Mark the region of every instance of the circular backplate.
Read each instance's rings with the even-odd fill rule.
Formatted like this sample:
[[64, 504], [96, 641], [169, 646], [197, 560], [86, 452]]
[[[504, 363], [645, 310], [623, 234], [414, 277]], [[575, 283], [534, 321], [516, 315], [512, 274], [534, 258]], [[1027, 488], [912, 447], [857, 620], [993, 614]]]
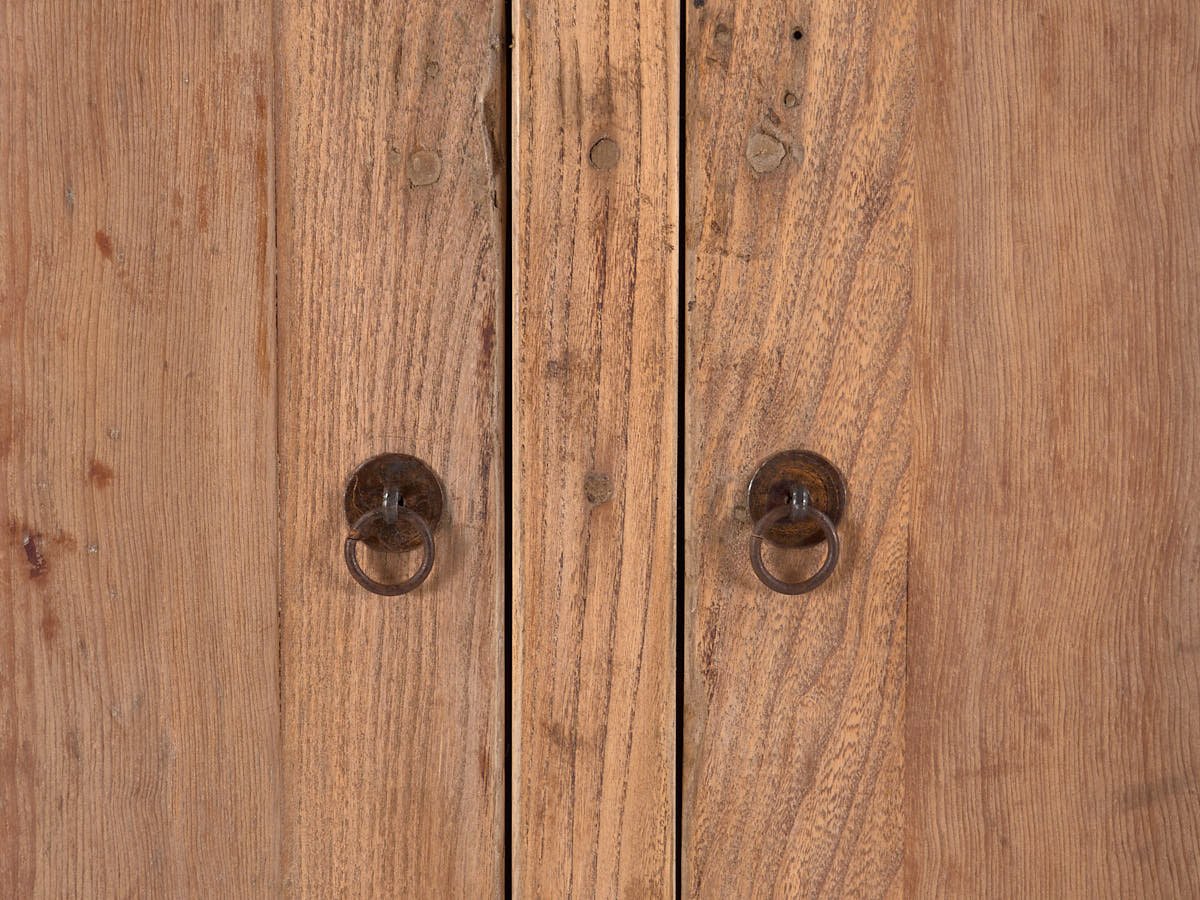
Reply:
[[[752, 522], [757, 522], [773, 508], [789, 501], [794, 491], [800, 487], [808, 488], [811, 504], [827, 515], [836, 526], [840, 522], [846, 503], [846, 488], [841, 474], [833, 464], [817, 453], [803, 450], [788, 450], [775, 455], [763, 462], [753, 476], [748, 487], [748, 506]], [[765, 531], [763, 537], [771, 543], [785, 547], [803, 547], [817, 544], [823, 540], [823, 533], [818, 523], [806, 517], [798, 519], [785, 518]]]
[[[368, 512], [382, 508], [385, 493], [390, 490], [398, 493], [401, 505], [411, 509], [425, 519], [431, 531], [435, 531], [443, 513], [444, 495], [438, 478], [425, 463], [413, 456], [395, 453], [386, 453], [374, 457], [361, 464], [350, 477], [345, 491], [344, 504], [347, 522], [351, 527]], [[368, 524], [362, 531], [361, 540], [374, 550], [398, 552], [416, 549], [422, 545], [420, 532], [403, 517], [391, 525], [380, 521]]]

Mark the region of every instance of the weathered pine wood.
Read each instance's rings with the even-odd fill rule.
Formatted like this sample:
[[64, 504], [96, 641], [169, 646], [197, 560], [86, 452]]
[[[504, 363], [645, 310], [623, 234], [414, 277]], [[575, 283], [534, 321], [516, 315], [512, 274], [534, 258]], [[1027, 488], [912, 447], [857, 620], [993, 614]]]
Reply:
[[[686, 532], [683, 894], [690, 897], [882, 896], [899, 890], [902, 845], [902, 741], [910, 360], [908, 317], [911, 289], [911, 142], [914, 54], [912, 0], [745, 4], [713, 0], [688, 5], [686, 77], [686, 457], [685, 470]], [[765, 456], [793, 447], [820, 451], [842, 469], [850, 487], [840, 567], [823, 587], [800, 598], [773, 594], [756, 580], [748, 560], [747, 482]], [[767, 561], [781, 576], [798, 579], [820, 564], [819, 551], [770, 551]]]
[[1110, 0], [1065, 0], [1023, 4], [927, 3], [920, 22], [919, 229], [915, 310], [914, 490], [909, 633], [907, 887], [913, 896], [1106, 897], [1194, 897], [1200, 893], [1200, 461], [1200, 22], [1186, 4], [1160, 0], [1131, 5]]
[[4, 551], [0, 582], [0, 890], [11, 897], [270, 896], [279, 890], [276, 493], [272, 198], [270, 136], [271, 52], [268, 4], [17, 2], [0, 6], [0, 251], [2, 263], [0, 310], [0, 442]]
[[[282, 632], [285, 874], [289, 890], [309, 897], [498, 896], [503, 882], [504, 697], [502, 384], [506, 117], [501, 3], [491, 0], [454, 4], [284, 2], [277, 3], [281, 411], [283, 571]], [[392, 599], [369, 594], [352, 581], [341, 560], [343, 483], [356, 464], [381, 451], [409, 452], [427, 461], [443, 480], [448, 507], [436, 537], [439, 559], [428, 581], [413, 594]], [[375, 573], [398, 581], [418, 566], [415, 557], [366, 560]]]
[[515, 6], [515, 305], [513, 577], [514, 897], [663, 897], [672, 894], [674, 806], [675, 580], [678, 165], [678, 6], [660, 2], [525, 0]]

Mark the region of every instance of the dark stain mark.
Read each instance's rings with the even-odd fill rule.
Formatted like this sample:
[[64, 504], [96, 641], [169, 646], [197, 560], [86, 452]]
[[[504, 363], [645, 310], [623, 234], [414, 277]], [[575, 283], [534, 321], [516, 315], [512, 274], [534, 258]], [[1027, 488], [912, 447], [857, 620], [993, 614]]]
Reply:
[[592, 472], [585, 477], [584, 484], [584, 490], [587, 501], [595, 506], [609, 501], [613, 495], [613, 486], [611, 478], [607, 474]]
[[115, 478], [115, 474], [111, 468], [99, 460], [93, 459], [88, 470], [88, 476], [98, 488], [105, 488], [109, 486]]
[[255, 147], [255, 167], [256, 175], [260, 182], [265, 183], [267, 175], [268, 165], [267, 148], [261, 143]]
[[404, 83], [403, 62], [403, 43], [398, 42], [393, 57], [391, 67], [391, 73], [393, 82], [395, 89], [399, 92], [403, 90]]
[[723, 22], [717, 22], [714, 28], [708, 53], [704, 54], [706, 61], [714, 64], [727, 73], [730, 67], [732, 48], [732, 33], [728, 25]]
[[55, 546], [65, 550], [72, 551], [78, 549], [78, 542], [74, 536], [64, 531], [60, 530], [49, 539]]
[[257, 324], [255, 349], [257, 373], [261, 385], [265, 388], [269, 386], [271, 370], [271, 345], [269, 331], [270, 324], [264, 314], [260, 316]]
[[483, 323], [480, 338], [481, 344], [477, 367], [481, 380], [486, 381], [492, 372], [496, 333], [495, 320], [489, 317]]
[[209, 226], [210, 210], [208, 196], [208, 185], [201, 183], [197, 189], [197, 227], [199, 231], [203, 232], [207, 231]]
[[261, 119], [265, 118], [267, 110], [267, 105], [265, 95], [260, 92], [256, 92], [255, 97], [255, 107], [257, 116]]
[[[214, 43], [219, 47], [224, 40], [225, 23], [224, 18], [225, 12], [221, 5], [217, 4], [209, 14], [209, 20], [210, 32]], [[240, 55], [234, 52], [233, 56], [235, 67], [240, 60]]]
[[268, 181], [269, 173], [268, 151], [265, 143], [259, 143], [255, 149], [255, 162], [259, 213], [256, 250], [258, 269], [257, 275], [260, 299], [255, 348], [257, 371], [260, 385], [265, 392], [269, 388], [272, 369], [272, 354], [271, 327], [274, 320], [273, 291], [269, 290], [270, 281], [268, 244], [270, 233], [270, 221], [267, 209], [269, 193]]
[[576, 739], [574, 734], [563, 725], [554, 721], [548, 720], [543, 723], [546, 734], [554, 746], [567, 753], [574, 753], [576, 746]]
[[1164, 800], [1180, 794], [1192, 793], [1196, 790], [1185, 777], [1163, 777], [1165, 778], [1130, 785], [1121, 794], [1119, 800], [1121, 807], [1130, 810], [1153, 806]]
[[53, 643], [57, 636], [61, 625], [59, 618], [53, 610], [47, 609], [44, 613], [40, 624], [40, 628], [44, 639], [47, 643]]
[[20, 431], [23, 427], [23, 423], [14, 423], [6, 417], [4, 420], [0, 420], [0, 458], [7, 457], [10, 453]]
[[95, 241], [97, 246], [105, 259], [110, 260], [113, 258], [113, 246], [112, 241], [108, 234], [103, 230], [97, 230], [95, 233]]
[[495, 346], [495, 323], [493, 319], [489, 318], [484, 321], [481, 337], [482, 345], [482, 355], [486, 358], [490, 359]]
[[25, 552], [30, 569], [30, 579], [36, 579], [41, 578], [47, 574], [48, 565], [38, 544], [41, 534], [28, 533], [23, 536], [22, 545]]

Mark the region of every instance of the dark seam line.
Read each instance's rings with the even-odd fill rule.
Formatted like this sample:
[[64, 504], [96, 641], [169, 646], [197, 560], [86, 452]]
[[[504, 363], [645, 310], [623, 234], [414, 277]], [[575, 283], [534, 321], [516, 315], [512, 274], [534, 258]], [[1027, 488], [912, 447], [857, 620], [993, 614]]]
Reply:
[[270, 81], [268, 151], [272, 183], [269, 210], [273, 246], [272, 250], [271, 271], [274, 321], [274, 382], [275, 398], [274, 446], [276, 581], [275, 591], [276, 609], [277, 754], [278, 772], [276, 787], [277, 819], [279, 830], [278, 876], [281, 882], [286, 878], [285, 863], [288, 852], [285, 791], [287, 786], [285, 735], [284, 609], [285, 571], [285, 517], [281, 441], [284, 386], [282, 344], [280, 326], [280, 225], [279, 221], [280, 189], [279, 141], [282, 112], [278, 37], [280, 13], [273, 5], [269, 23], [270, 49]]
[[675, 772], [674, 897], [679, 900], [683, 897], [682, 875], [683, 829], [683, 770], [685, 698], [684, 693], [686, 616], [685, 575], [686, 553], [686, 363], [687, 359], [686, 208], [687, 158], [686, 154], [687, 122], [686, 112], [687, 0], [680, 0], [679, 15], [678, 95], [679, 111], [678, 133], [677, 194], [678, 199], [676, 252], [677, 256], [677, 409], [676, 512], [675, 733]]
[[500, 187], [504, 197], [503, 238], [499, 243], [503, 250], [503, 321], [497, 331], [505, 336], [505, 351], [503, 357], [503, 444], [504, 468], [503, 513], [500, 524], [503, 536], [504, 558], [503, 624], [505, 639], [504, 662], [504, 723], [503, 874], [504, 898], [513, 897], [513, 824], [514, 804], [513, 777], [513, 582], [513, 382], [515, 341], [512, 327], [514, 308], [513, 292], [514, 288], [513, 271], [514, 248], [512, 237], [514, 197], [512, 193], [515, 132], [512, 76], [513, 36], [513, 5], [511, 0], [504, 0], [502, 22], [503, 28], [499, 79], [506, 109], [502, 120], [506, 123], [505, 141], [496, 143], [506, 148]]

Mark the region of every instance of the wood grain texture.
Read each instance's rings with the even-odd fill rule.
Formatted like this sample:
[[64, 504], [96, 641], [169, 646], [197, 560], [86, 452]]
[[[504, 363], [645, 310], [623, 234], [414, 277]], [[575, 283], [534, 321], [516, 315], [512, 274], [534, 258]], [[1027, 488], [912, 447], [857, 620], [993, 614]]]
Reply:
[[[499, 895], [503, 877], [503, 480], [502, 437], [504, 124], [505, 118], [501, 5], [491, 0], [455, 4], [335, 2], [278, 3], [280, 312], [283, 581], [282, 617], [285, 871], [288, 890], [308, 896], [483, 897]], [[413, 594], [390, 599], [368, 594], [352, 581], [341, 560], [343, 483], [357, 463], [384, 450], [410, 453], [424, 459], [443, 480], [447, 508], [436, 536], [437, 561], [429, 580]], [[399, 581], [418, 565], [410, 556], [366, 560], [375, 575]]]
[[[686, 525], [683, 893], [690, 897], [882, 896], [899, 891], [902, 841], [902, 738], [909, 433], [907, 402], [911, 355], [907, 331], [911, 290], [913, 5], [909, 0], [856, 4], [826, 2], [741, 4], [712, 0], [687, 8], [686, 117]], [[757, 581], [749, 564], [746, 487], [757, 465], [774, 452], [799, 447], [823, 453], [843, 471], [849, 487], [841, 563], [829, 582], [808, 596], [775, 595]], [[796, 580], [817, 568], [821, 549], [771, 552], [767, 561], [781, 576]]]
[[674, 807], [675, 580], [678, 165], [678, 7], [666, 2], [523, 0], [515, 6], [515, 302], [513, 579], [514, 895], [524, 897], [665, 897], [672, 892]]
[[4, 546], [0, 586], [0, 886], [12, 897], [269, 896], [279, 887], [274, 326], [269, 103], [272, 68], [267, 4], [170, 3], [92, 4], [19, 1], [0, 7], [0, 144], [2, 295], [0, 299], [0, 456], [4, 457], [0, 515]]
[[1179, 3], [1062, 0], [1021, 4], [928, 3], [921, 19], [920, 216], [916, 311], [915, 473], [909, 634], [907, 884], [913, 896], [1193, 897], [1200, 894], [1200, 529], [1200, 19]]

